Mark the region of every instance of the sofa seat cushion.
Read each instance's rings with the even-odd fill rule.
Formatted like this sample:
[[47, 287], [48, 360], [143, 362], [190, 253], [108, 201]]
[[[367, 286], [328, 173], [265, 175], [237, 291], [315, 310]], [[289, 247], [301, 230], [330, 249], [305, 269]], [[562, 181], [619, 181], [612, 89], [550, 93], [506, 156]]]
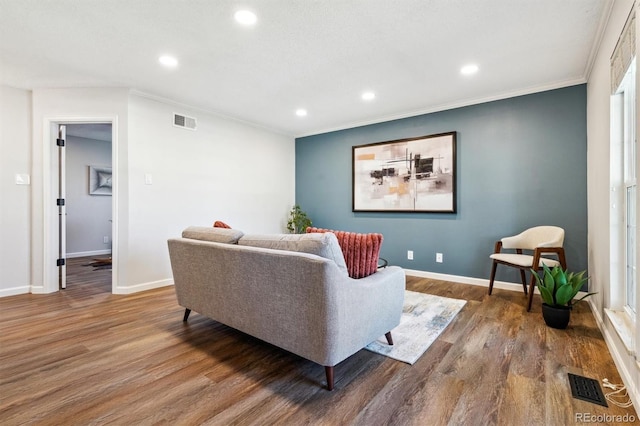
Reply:
[[348, 271], [342, 251], [335, 236], [331, 234], [324, 235], [320, 234], [249, 234], [241, 237], [238, 241], [238, 245], [242, 245], [249, 246], [306, 253], [317, 255], [335, 262], [339, 269], [347, 275]]
[[182, 237], [186, 238], [206, 241], [224, 243], [237, 244], [238, 240], [244, 235], [241, 231], [233, 229], [214, 227], [191, 226], [182, 231]]
[[352, 232], [338, 231], [312, 227], [307, 227], [307, 233], [330, 233], [335, 234], [342, 251], [350, 278], [363, 278], [376, 272], [378, 267], [379, 255], [383, 239], [382, 234], [376, 233], [365, 234]]

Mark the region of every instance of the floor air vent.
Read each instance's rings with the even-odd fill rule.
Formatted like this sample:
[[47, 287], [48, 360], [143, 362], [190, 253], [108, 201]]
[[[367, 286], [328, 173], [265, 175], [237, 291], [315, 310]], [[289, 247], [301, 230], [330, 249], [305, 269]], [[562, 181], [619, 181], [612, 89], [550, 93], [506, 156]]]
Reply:
[[573, 397], [582, 400], [590, 402], [607, 407], [608, 406], [599, 383], [597, 380], [568, 373], [569, 380]]
[[180, 114], [174, 113], [173, 124], [174, 126], [190, 130], [196, 130], [197, 126], [196, 119], [192, 117], [190, 117]]

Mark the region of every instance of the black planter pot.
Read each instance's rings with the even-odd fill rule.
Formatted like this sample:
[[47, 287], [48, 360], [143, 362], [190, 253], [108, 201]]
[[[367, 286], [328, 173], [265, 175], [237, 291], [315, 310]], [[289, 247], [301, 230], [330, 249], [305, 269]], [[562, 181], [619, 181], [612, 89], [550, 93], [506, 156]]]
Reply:
[[542, 311], [543, 317], [547, 326], [558, 329], [566, 329], [568, 325], [570, 319], [571, 307], [567, 306], [555, 307], [542, 303]]

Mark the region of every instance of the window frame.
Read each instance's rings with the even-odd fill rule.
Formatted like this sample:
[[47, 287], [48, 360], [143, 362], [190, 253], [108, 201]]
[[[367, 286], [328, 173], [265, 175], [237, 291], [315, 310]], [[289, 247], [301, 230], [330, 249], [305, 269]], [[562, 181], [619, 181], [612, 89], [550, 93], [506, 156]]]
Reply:
[[629, 317], [634, 325], [636, 321], [638, 292], [637, 261], [637, 179], [636, 110], [636, 59], [634, 55], [614, 96], [621, 96], [620, 108], [615, 115], [615, 125], [621, 125], [622, 169], [620, 179], [620, 186], [623, 216], [623, 220], [621, 224], [622, 255], [620, 260], [624, 259], [620, 276], [624, 279], [622, 293], [623, 297], [622, 306], [623, 310]]

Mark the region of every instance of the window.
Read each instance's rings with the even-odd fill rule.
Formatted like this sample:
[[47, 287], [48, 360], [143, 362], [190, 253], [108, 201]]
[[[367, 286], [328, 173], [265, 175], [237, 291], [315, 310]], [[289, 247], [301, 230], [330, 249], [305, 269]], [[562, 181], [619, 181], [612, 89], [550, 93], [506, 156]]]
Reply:
[[618, 99], [618, 108], [614, 116], [614, 120], [621, 130], [622, 166], [620, 179], [621, 189], [624, 217], [623, 223], [624, 231], [623, 247], [624, 251], [624, 287], [623, 306], [631, 318], [635, 318], [636, 308], [636, 285], [637, 281], [636, 266], [636, 135], [635, 123], [636, 99], [635, 87], [636, 73], [635, 58], [633, 58], [615, 94]]
[[610, 189], [610, 271], [607, 306], [603, 311], [630, 355], [634, 357], [640, 370], [640, 330], [635, 319], [640, 318], [640, 294], [638, 290], [637, 263], [638, 252], [637, 207], [637, 159], [636, 132], [638, 111], [636, 89], [636, 32], [635, 15], [636, 7], [634, 4], [610, 58], [611, 95], [610, 160], [609, 167]]

